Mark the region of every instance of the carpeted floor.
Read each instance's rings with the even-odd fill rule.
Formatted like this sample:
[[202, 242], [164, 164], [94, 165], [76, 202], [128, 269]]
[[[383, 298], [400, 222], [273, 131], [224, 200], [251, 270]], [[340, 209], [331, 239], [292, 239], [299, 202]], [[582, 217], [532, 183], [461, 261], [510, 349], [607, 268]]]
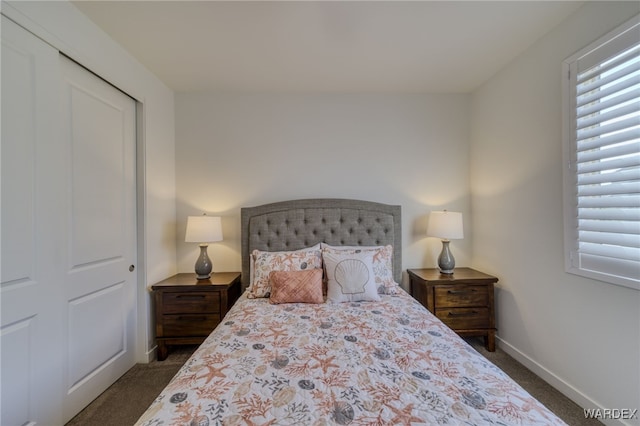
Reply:
[[163, 362], [154, 361], [147, 364], [137, 364], [133, 367], [89, 405], [68, 422], [65, 426], [126, 426], [133, 425], [178, 371], [196, 349], [197, 345], [171, 348], [169, 355]]
[[[67, 424], [67, 426], [124, 426], [133, 425], [196, 348], [195, 346], [174, 347], [165, 361], [159, 362], [155, 361], [148, 364], [137, 364]], [[473, 347], [504, 371], [532, 395], [562, 419], [570, 426], [602, 425], [596, 420], [586, 419], [581, 408], [498, 348], [492, 353], [485, 350], [481, 339], [466, 339]]]
[[583, 409], [514, 359], [496, 346], [496, 352], [489, 352], [485, 349], [481, 338], [475, 339], [470, 337], [467, 341], [479, 352], [511, 377], [515, 381], [534, 397], [542, 403], [570, 426], [588, 426], [603, 425], [598, 420], [585, 418]]

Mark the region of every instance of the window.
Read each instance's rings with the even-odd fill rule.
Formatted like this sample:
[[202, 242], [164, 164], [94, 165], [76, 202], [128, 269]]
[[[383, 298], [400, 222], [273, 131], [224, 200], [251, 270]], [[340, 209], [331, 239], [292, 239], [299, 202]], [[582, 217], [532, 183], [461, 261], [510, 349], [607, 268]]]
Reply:
[[566, 268], [568, 272], [640, 290], [640, 15], [565, 61], [564, 103], [565, 183], [564, 190], [565, 212], [565, 236]]

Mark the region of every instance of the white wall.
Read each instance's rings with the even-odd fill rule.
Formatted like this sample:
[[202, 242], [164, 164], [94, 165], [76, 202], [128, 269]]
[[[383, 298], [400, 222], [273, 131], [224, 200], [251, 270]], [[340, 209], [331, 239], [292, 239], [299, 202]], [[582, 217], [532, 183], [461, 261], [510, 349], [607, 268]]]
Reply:
[[563, 239], [562, 180], [561, 66], [563, 60], [608, 32], [640, 11], [640, 2], [587, 2], [581, 9], [535, 44], [473, 94], [471, 117], [471, 181], [473, 220], [473, 266], [498, 276], [497, 305], [497, 325], [501, 346], [584, 406], [607, 408], [640, 408], [640, 292], [564, 273]]
[[138, 260], [138, 269], [142, 268], [139, 296], [139, 335], [137, 341], [141, 343], [136, 352], [140, 362], [148, 359], [147, 351], [155, 345], [150, 310], [150, 298], [146, 286], [176, 273], [175, 222], [175, 152], [174, 105], [173, 92], [104, 33], [69, 2], [6, 2], [2, 1], [2, 13], [37, 35], [62, 52], [127, 93], [143, 104], [141, 121], [142, 147], [139, 153], [143, 157], [138, 163], [143, 169], [139, 175], [142, 186], [144, 209], [144, 242], [146, 257]]
[[[209, 253], [214, 263], [214, 271], [241, 270], [239, 208], [290, 199], [326, 197], [359, 199], [403, 205], [403, 268], [434, 266], [442, 243], [425, 236], [426, 218], [430, 210], [443, 208], [464, 213], [465, 218], [469, 218], [469, 160], [468, 151], [469, 95], [308, 94], [202, 94], [176, 93], [176, 156], [178, 235], [178, 264], [180, 272], [191, 272], [198, 252], [197, 245], [184, 243], [186, 216], [205, 213], [223, 216], [224, 242], [210, 245]], [[452, 249], [460, 267], [470, 262], [470, 238], [452, 242]]]

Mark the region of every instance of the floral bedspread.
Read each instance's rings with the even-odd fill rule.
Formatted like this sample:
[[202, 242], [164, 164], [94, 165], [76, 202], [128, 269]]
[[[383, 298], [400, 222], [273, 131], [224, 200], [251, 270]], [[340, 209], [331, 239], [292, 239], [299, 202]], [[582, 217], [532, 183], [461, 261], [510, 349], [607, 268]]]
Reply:
[[244, 294], [217, 328], [187, 362], [137, 422], [139, 426], [164, 425], [377, 425], [446, 424], [479, 425], [556, 425], [564, 423], [500, 370], [483, 357], [402, 290], [398, 296], [382, 296], [382, 301], [334, 304], [296, 304], [270, 305], [267, 299], [247, 299]]

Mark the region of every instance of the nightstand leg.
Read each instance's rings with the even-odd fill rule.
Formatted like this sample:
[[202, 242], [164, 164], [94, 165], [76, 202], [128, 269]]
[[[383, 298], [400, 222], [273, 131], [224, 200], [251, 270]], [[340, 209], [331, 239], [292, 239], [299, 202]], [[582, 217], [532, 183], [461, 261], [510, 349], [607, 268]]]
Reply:
[[166, 359], [168, 355], [168, 349], [167, 345], [162, 342], [159, 342], [158, 345], [157, 353], [157, 357], [158, 361], [162, 361]]
[[484, 339], [485, 341], [485, 345], [488, 351], [490, 352], [494, 352], [495, 350], [495, 331], [489, 331], [485, 337]]

